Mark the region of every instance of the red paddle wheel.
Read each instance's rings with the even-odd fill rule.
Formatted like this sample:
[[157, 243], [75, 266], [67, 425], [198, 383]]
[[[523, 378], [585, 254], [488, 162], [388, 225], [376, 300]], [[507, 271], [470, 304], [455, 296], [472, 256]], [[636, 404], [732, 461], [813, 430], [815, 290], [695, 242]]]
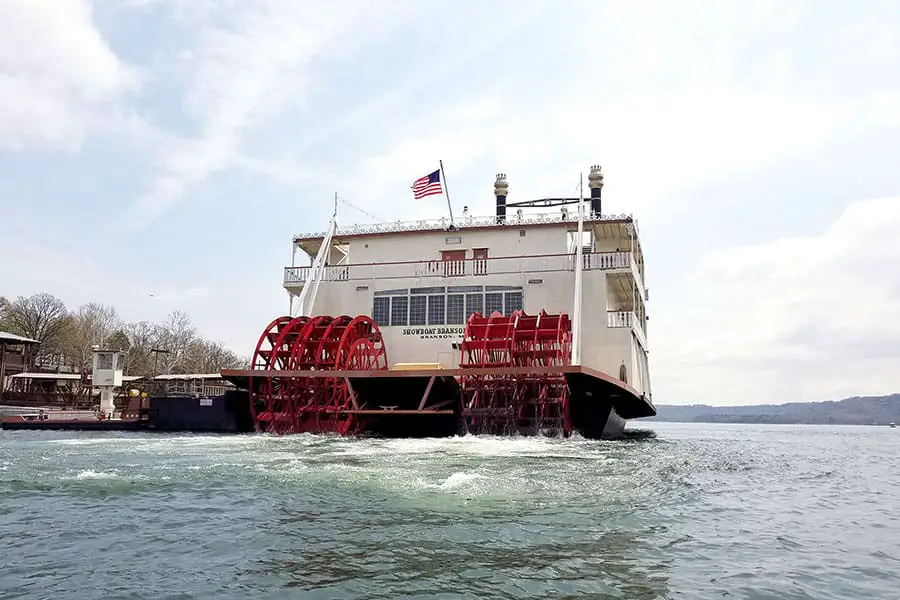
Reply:
[[[467, 430], [472, 432], [500, 434], [509, 433], [516, 427], [514, 413], [515, 383], [512, 377], [497, 375], [472, 375], [464, 374], [460, 378], [463, 400], [463, 407]], [[512, 366], [514, 316], [505, 317], [497, 311], [486, 317], [477, 312], [470, 315], [464, 331], [461, 349], [460, 368], [474, 367], [479, 368], [504, 367]]]
[[[571, 431], [568, 400], [568, 389], [563, 375], [537, 373], [527, 375], [463, 375], [460, 379], [463, 395], [463, 407], [467, 428], [470, 432], [505, 435], [517, 432], [531, 434], [539, 432], [568, 435]], [[487, 318], [476, 312], [470, 316], [464, 332], [460, 367], [549, 367], [569, 364], [571, 353], [571, 322], [566, 314], [550, 315], [543, 311], [533, 316], [517, 310], [507, 317], [495, 312]]]
[[[537, 368], [570, 365], [571, 353], [571, 322], [566, 314], [551, 315], [542, 311], [536, 316], [520, 314], [514, 330], [513, 349], [513, 366]], [[571, 432], [568, 385], [562, 375], [538, 374], [517, 376], [517, 389], [520, 421], [536, 431], [544, 431], [554, 435], [560, 433], [567, 437]]]
[[[261, 378], [254, 380], [251, 374], [249, 380], [251, 412], [258, 432], [284, 433], [292, 428], [290, 408], [285, 404], [283, 387], [291, 383], [280, 378]], [[286, 370], [290, 351], [296, 341], [299, 331], [306, 322], [306, 317], [295, 319], [285, 316], [274, 319], [265, 329], [258, 342], [251, 361], [251, 370]]]
[[[290, 318], [282, 317], [272, 322], [263, 333], [254, 354], [252, 370], [324, 371], [339, 370], [384, 370], [388, 365], [382, 335], [374, 321], [366, 316], [351, 317], [343, 315], [338, 317], [324, 316]], [[345, 412], [353, 408], [353, 398], [343, 377], [306, 377], [301, 375], [259, 379], [256, 389], [251, 376], [251, 406], [258, 431], [276, 433], [328, 432], [351, 433], [357, 424], [352, 414]]]

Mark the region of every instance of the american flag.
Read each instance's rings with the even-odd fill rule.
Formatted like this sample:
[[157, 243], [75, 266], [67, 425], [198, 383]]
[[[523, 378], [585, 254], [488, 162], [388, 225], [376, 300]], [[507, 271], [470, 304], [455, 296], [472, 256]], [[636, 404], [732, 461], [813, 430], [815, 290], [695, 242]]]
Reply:
[[429, 195], [442, 194], [442, 189], [440, 179], [440, 170], [436, 170], [428, 175], [420, 178], [414, 181], [412, 187], [415, 199], [420, 199]]

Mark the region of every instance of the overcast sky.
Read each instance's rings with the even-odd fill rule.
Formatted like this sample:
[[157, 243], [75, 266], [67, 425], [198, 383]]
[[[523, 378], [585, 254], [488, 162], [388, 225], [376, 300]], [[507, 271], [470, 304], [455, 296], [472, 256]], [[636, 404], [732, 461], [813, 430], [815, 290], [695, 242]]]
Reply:
[[[646, 252], [651, 370], [655, 402], [737, 404], [829, 399], [900, 391], [900, 7], [897, 1], [608, 2], [470, 1], [327, 2], [219, 0], [4, 0], [0, 13], [0, 296], [53, 292], [73, 308], [90, 300], [113, 304], [127, 320], [160, 319], [172, 309], [186, 310], [203, 333], [247, 355], [265, 324], [288, 309], [281, 268], [290, 261], [292, 233], [325, 229], [333, 192], [382, 219], [444, 216], [442, 200], [412, 201], [408, 185], [443, 159], [455, 206], [490, 215], [494, 173], [507, 172], [513, 200], [574, 192], [579, 172], [602, 163], [606, 177], [604, 210], [637, 216]], [[344, 223], [373, 220], [344, 207]]]

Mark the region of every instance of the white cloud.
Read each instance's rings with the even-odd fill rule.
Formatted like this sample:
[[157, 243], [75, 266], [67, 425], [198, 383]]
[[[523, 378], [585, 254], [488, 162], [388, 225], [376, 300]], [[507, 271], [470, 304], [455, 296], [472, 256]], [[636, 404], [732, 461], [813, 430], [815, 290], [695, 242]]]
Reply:
[[[562, 57], [573, 62], [559, 65], [560, 71], [580, 74], [557, 82], [552, 71], [542, 71], [540, 79], [524, 76], [542, 51], [522, 48], [522, 62], [507, 66], [484, 59], [498, 68], [497, 79], [485, 89], [474, 87], [463, 101], [422, 111], [418, 107], [382, 137], [378, 154], [360, 157], [356, 171], [370, 174], [367, 184], [371, 205], [397, 212], [408, 202], [409, 180], [442, 157], [458, 187], [460, 169], [482, 170], [484, 209], [489, 202], [490, 173], [507, 171], [513, 194], [531, 198], [554, 194], [591, 164], [599, 161], [607, 173], [605, 205], [615, 212], [633, 212], [639, 215], [658, 210], [660, 201], [697, 186], [718, 181], [803, 154], [837, 138], [866, 128], [900, 124], [900, 99], [891, 80], [883, 77], [876, 86], [846, 86], [843, 94], [830, 94], [810, 84], [803, 40], [810, 40], [813, 50], [839, 48], [845, 69], [869, 64], [867, 44], [873, 39], [888, 39], [893, 32], [888, 15], [853, 13], [836, 23], [808, 2], [770, 2], [746, 4], [736, 11], [733, 4], [685, 3], [599, 3], [543, 15], [559, 31], [569, 27]], [[830, 53], [816, 56], [814, 68], [834, 58]], [[835, 46], [822, 49], [823, 39]]]
[[93, 24], [90, 3], [85, 0], [8, 0], [0, 3], [0, 141], [0, 149], [37, 147], [72, 150], [77, 148], [94, 125], [109, 118], [118, 112], [118, 104], [123, 95], [137, 88], [140, 82], [136, 71], [118, 59]]
[[[319, 4], [313, 10], [306, 4], [266, 1], [215, 7], [217, 19], [203, 19], [196, 47], [191, 49], [192, 80], [184, 99], [184, 111], [194, 119], [197, 131], [195, 136], [164, 150], [159, 159], [159, 174], [149, 190], [135, 205], [135, 218], [141, 223], [154, 219], [178, 202], [189, 187], [226, 168], [247, 162], [242, 146], [249, 133], [280, 115], [286, 107], [298, 108], [315, 87], [311, 71], [323, 57], [339, 55], [388, 29], [409, 8], [406, 2], [376, 9], [366, 2], [344, 3], [333, 6]], [[361, 28], [359, 19], [347, 15], [365, 16], [365, 27]]]
[[892, 393], [900, 389], [900, 276], [900, 196], [864, 200], [851, 204], [829, 228], [817, 236], [783, 238], [763, 244], [725, 248], [708, 255], [688, 279], [695, 305], [693, 313], [673, 315], [654, 330], [656, 385], [670, 402], [745, 403], [827, 400], [858, 394]]
[[[367, 185], [374, 206], [396, 210], [408, 203], [407, 191], [412, 178], [442, 157], [451, 172], [486, 163], [491, 170], [506, 171], [517, 199], [556, 195], [576, 185], [578, 173], [599, 161], [606, 171], [606, 204], [614, 212], [645, 213], [658, 208], [658, 202], [688, 188], [721, 180], [810, 150], [850, 130], [895, 123], [900, 112], [900, 97], [886, 93], [842, 103], [770, 94], [741, 94], [721, 88], [700, 88], [649, 96], [641, 94], [602, 101], [592, 99], [601, 96], [599, 87], [581, 94], [562, 94], [551, 108], [540, 102], [504, 117], [497, 108], [499, 101], [491, 94], [475, 98], [469, 111], [457, 106], [453, 112], [427, 115], [421, 121], [436, 124], [427, 135], [402, 135], [382, 153], [362, 159], [356, 171], [373, 174]], [[489, 191], [491, 181], [484, 181], [484, 189]], [[489, 192], [480, 197], [487, 203]]]

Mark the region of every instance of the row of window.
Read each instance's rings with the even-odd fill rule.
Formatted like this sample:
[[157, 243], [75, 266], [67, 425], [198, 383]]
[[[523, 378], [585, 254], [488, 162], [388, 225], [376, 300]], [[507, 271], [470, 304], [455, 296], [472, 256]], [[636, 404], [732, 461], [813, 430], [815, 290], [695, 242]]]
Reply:
[[392, 290], [388, 292], [376, 292], [373, 305], [373, 318], [379, 326], [450, 325], [464, 325], [470, 315], [475, 312], [488, 315], [496, 311], [506, 315], [523, 308], [523, 292], [521, 288], [505, 288], [509, 291], [453, 291], [442, 288], [414, 288], [410, 290]]

